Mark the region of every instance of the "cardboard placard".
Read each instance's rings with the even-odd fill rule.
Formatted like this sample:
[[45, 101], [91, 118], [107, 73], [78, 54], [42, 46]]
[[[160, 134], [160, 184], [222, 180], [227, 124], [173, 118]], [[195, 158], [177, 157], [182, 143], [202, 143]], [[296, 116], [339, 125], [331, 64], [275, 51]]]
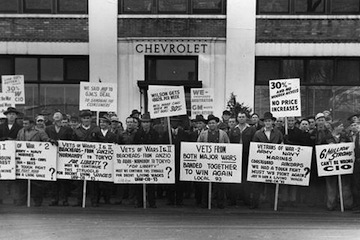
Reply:
[[108, 112], [117, 112], [117, 85], [109, 83], [98, 83], [84, 82], [80, 82], [80, 101], [79, 108], [80, 110], [87, 109], [94, 111], [101, 112], [99, 111]]
[[175, 183], [174, 149], [174, 145], [115, 145], [116, 161], [114, 161], [114, 183], [126, 183], [167, 184]]
[[0, 96], [0, 117], [6, 118], [7, 117], [3, 114], [7, 109], [9, 107], [15, 107], [15, 97], [14, 93], [1, 93]]
[[49, 142], [38, 142], [20, 141], [16, 141], [16, 178], [19, 179], [42, 180], [52, 181], [56, 181], [57, 177], [56, 173], [57, 167], [57, 151], [56, 146], [51, 145]]
[[253, 182], [273, 183], [295, 185], [308, 186], [310, 178], [311, 159], [312, 153], [312, 147], [264, 143], [250, 142], [250, 148], [248, 165], [247, 180]]
[[242, 144], [209, 143], [199, 143], [181, 142], [180, 175], [180, 180], [185, 181], [214, 182], [218, 182], [241, 183], [242, 150]]
[[84, 180], [96, 181], [113, 182], [113, 170], [114, 148], [114, 144], [106, 143], [83, 142], [69, 141], [59, 141], [58, 152], [58, 170], [57, 175], [59, 179]]
[[323, 145], [318, 145], [315, 147], [316, 151], [316, 157], [318, 172], [318, 176], [328, 176], [348, 174], [352, 174], [354, 169], [355, 155], [354, 150], [355, 146], [353, 141], [349, 143], [343, 143]]
[[25, 90], [24, 79], [24, 75], [3, 75], [2, 78], [2, 92], [5, 93], [12, 93], [14, 94], [14, 98], [15, 104], [25, 104]]
[[209, 115], [214, 113], [214, 89], [212, 88], [192, 88], [191, 91], [191, 117], [194, 118], [198, 115], [203, 115], [205, 119]]
[[12, 180], [16, 179], [16, 163], [15, 158], [16, 142], [14, 141], [1, 141], [0, 144], [0, 180]]
[[301, 100], [300, 83], [300, 79], [281, 79], [277, 80], [269, 80], [270, 106], [270, 110], [274, 117], [280, 117], [301, 116]]

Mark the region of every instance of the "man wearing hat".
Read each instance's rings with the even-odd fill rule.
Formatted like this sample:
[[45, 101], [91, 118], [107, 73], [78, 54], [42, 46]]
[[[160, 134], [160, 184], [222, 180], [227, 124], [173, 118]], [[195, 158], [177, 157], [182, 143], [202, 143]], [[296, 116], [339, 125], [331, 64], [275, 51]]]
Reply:
[[[220, 118], [213, 116], [215, 115], [209, 115], [207, 121], [209, 129], [202, 131], [199, 136], [197, 142], [220, 143], [230, 143], [230, 141], [226, 132], [220, 129], [218, 129], [219, 119]], [[223, 184], [219, 183], [214, 183], [213, 185], [214, 191], [214, 195], [218, 196], [217, 197], [217, 207], [221, 209], [225, 208], [225, 187]], [[208, 194], [208, 189], [206, 185], [203, 185], [202, 192], [202, 207], [206, 207], [207, 206]]]
[[110, 131], [116, 135], [117, 136], [118, 136], [124, 131], [122, 123], [120, 122], [118, 117], [116, 116], [112, 116], [110, 119], [111, 122]]
[[43, 109], [40, 113], [39, 115], [42, 115], [44, 118], [44, 123], [47, 127], [48, 126], [52, 125], [52, 121], [49, 119], [51, 114], [51, 112], [46, 109]]
[[[281, 144], [283, 141], [283, 134], [278, 129], [274, 127], [274, 123], [276, 119], [270, 112], [265, 112], [262, 120], [264, 124], [264, 127], [255, 133], [253, 138], [253, 142], [259, 142], [268, 143]], [[271, 202], [273, 200], [272, 196], [274, 192], [273, 186], [265, 185], [261, 183], [256, 183], [252, 182], [250, 188], [250, 209], [259, 208], [260, 198], [260, 194], [263, 189], [267, 193], [267, 197], [266, 195], [267, 200]]]
[[359, 122], [359, 114], [354, 114], [349, 117], [347, 119], [350, 123], [357, 122]]
[[228, 122], [231, 115], [231, 112], [228, 110], [224, 110], [222, 114], [222, 120], [219, 124], [218, 128], [226, 132], [227, 132], [228, 128], [229, 130]]
[[137, 109], [132, 110], [132, 113], [130, 115], [130, 116], [135, 118], [139, 118], [141, 114]]
[[[149, 113], [144, 113], [140, 119], [141, 123], [141, 127], [136, 133], [134, 137], [134, 143], [137, 144], [155, 144], [160, 143], [159, 135], [158, 134], [153, 128], [151, 125], [152, 121]], [[152, 208], [156, 208], [155, 189], [155, 185], [151, 184], [147, 184], [146, 186], [147, 192], [147, 199], [149, 203], [149, 207]], [[139, 184], [136, 188], [136, 195], [137, 203], [136, 207], [140, 207], [139, 208], [143, 207], [143, 196], [142, 185]]]

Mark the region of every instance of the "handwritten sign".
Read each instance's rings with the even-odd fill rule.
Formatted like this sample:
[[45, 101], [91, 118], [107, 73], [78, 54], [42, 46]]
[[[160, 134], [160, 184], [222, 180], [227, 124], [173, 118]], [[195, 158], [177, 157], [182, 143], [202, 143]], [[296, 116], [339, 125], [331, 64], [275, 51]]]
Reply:
[[24, 76], [22, 75], [3, 75], [2, 78], [2, 92], [5, 93], [13, 93], [15, 97], [14, 100], [16, 105], [17, 104], [25, 104], [25, 93], [24, 80]]
[[182, 115], [186, 114], [186, 107], [184, 87], [183, 86], [179, 87], [159, 86], [149, 86], [148, 95], [148, 107], [150, 114], [152, 118], [168, 117], [173, 116]]
[[344, 143], [324, 145], [317, 145], [315, 149], [316, 149], [316, 156], [318, 172], [318, 176], [327, 176], [348, 174], [352, 174], [354, 169], [354, 164], [355, 156], [354, 149], [355, 147], [353, 142], [349, 143]]
[[84, 180], [97, 181], [113, 182], [113, 166], [114, 148], [114, 144], [106, 143], [80, 142], [70, 141], [59, 141], [58, 152], [58, 178], [61, 179]]
[[278, 80], [269, 80], [270, 102], [270, 110], [274, 117], [284, 117], [297, 116], [301, 116], [301, 104], [300, 83], [300, 79], [282, 79]]
[[191, 91], [191, 117], [194, 118], [198, 115], [202, 115], [206, 118], [209, 115], [214, 113], [214, 89], [210, 88], [204, 88], [206, 89], [198, 88], [192, 88]]
[[80, 103], [79, 109], [83, 110], [84, 109], [89, 109], [92, 111], [98, 111], [117, 112], [117, 88], [116, 84], [106, 83], [100, 83], [80, 82]]
[[250, 142], [250, 147], [247, 180], [253, 182], [276, 183], [283, 184], [309, 186], [311, 159], [312, 151], [312, 147], [297, 146], [291, 145], [286, 145]]
[[160, 183], [162, 184], [175, 183], [174, 152], [174, 145], [116, 145], [115, 148], [116, 156], [116, 160], [114, 163], [114, 183]]
[[7, 109], [9, 107], [15, 107], [15, 97], [14, 93], [1, 93], [0, 96], [0, 117], [4, 117], [5, 119], [5, 115], [3, 114]]
[[4, 141], [0, 142], [0, 180], [12, 180], [16, 179], [16, 172], [15, 151], [15, 141]]
[[16, 178], [19, 179], [44, 180], [51, 181], [56, 181], [57, 178], [56, 173], [57, 165], [56, 167], [57, 154], [56, 147], [47, 142], [25, 142], [16, 141]]
[[181, 145], [180, 172], [180, 180], [185, 181], [214, 182], [221, 182], [240, 183], [241, 181], [242, 144], [202, 143], [198, 143], [182, 142]]

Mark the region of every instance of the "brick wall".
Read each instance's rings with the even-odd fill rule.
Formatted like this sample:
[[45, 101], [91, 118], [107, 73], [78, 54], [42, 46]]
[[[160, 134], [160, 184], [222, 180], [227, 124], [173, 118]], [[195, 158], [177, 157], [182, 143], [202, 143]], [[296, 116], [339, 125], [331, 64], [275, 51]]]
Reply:
[[16, 18], [12, 18], [0, 18], [0, 41], [25, 41], [54, 42], [88, 42], [88, 18]]
[[226, 19], [166, 19], [162, 18], [156, 19], [129, 19], [118, 19], [118, 37], [226, 37]]
[[355, 43], [360, 42], [360, 19], [257, 19], [256, 28], [256, 42], [286, 42], [301, 42], [305, 43], [309, 42], [313, 43], [326, 42], [343, 42], [348, 43], [353, 42]]

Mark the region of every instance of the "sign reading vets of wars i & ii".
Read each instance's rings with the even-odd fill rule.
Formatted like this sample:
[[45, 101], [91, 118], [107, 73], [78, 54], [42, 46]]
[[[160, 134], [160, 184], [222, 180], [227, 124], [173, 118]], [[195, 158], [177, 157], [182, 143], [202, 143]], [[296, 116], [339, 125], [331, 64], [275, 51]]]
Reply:
[[116, 145], [115, 148], [116, 159], [114, 162], [114, 183], [150, 183], [154, 184], [161, 183], [175, 183], [174, 153], [174, 145]]
[[113, 182], [113, 170], [114, 144], [104, 143], [85, 142], [67, 141], [59, 141], [58, 152], [58, 178], [61, 179], [84, 180], [97, 181]]
[[14, 98], [15, 104], [25, 104], [25, 90], [24, 79], [24, 75], [3, 75], [2, 78], [2, 93], [10, 93], [14, 94]]
[[301, 116], [301, 104], [300, 83], [300, 79], [281, 79], [279, 80], [270, 80], [269, 83], [270, 105], [270, 111], [274, 117], [289, 117], [293, 116], [294, 117]]
[[16, 142], [14, 141], [4, 141], [0, 142], [0, 180], [14, 180], [16, 177], [16, 173], [15, 169], [16, 169], [15, 155], [15, 151], [16, 147], [15, 146]]
[[79, 108], [80, 110], [87, 109], [94, 111], [101, 112], [99, 111], [116, 112], [117, 110], [117, 85], [109, 83], [100, 83], [80, 82], [80, 97]]
[[181, 145], [180, 172], [180, 181], [218, 182], [241, 183], [241, 170], [242, 148], [242, 144], [232, 144], [210, 143], [197, 143], [183, 142]]
[[29, 142], [23, 141], [21, 142], [17, 141], [16, 144], [16, 178], [19, 179], [42, 180], [52, 181], [56, 181], [57, 177], [56, 171], [57, 167], [57, 155], [56, 146], [51, 145], [49, 142]]
[[289, 145], [261, 143], [251, 142], [250, 147], [247, 180], [253, 182], [273, 183], [294, 185], [309, 186], [312, 147]]

